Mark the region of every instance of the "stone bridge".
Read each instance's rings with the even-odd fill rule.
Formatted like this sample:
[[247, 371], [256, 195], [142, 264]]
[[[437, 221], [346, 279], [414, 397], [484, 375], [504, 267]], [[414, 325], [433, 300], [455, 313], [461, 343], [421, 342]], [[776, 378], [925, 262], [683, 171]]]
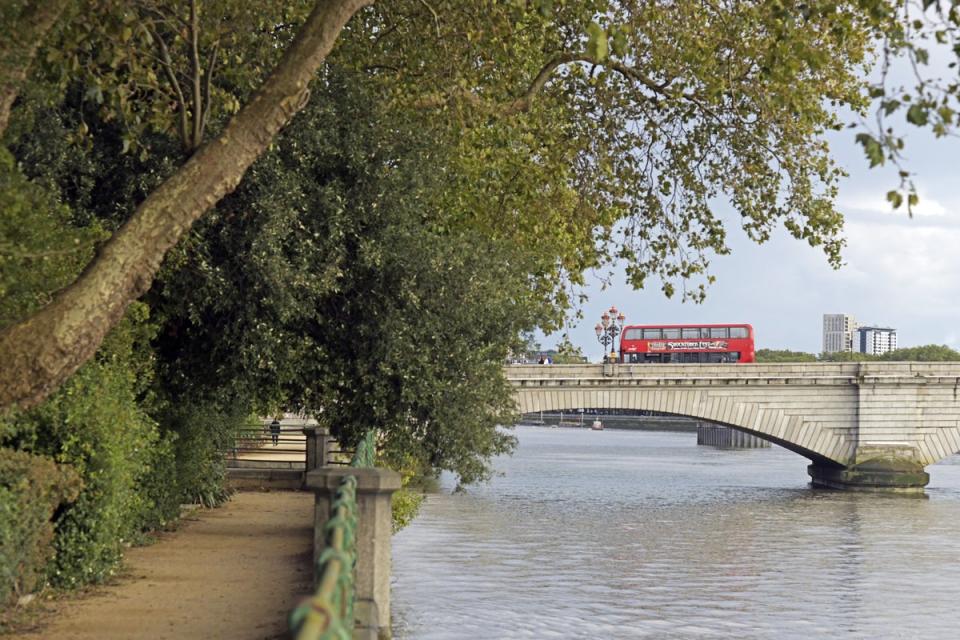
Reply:
[[841, 489], [921, 492], [930, 478], [923, 468], [960, 450], [960, 363], [818, 363], [707, 365], [508, 365], [504, 373], [514, 388], [517, 407], [523, 413], [591, 408], [648, 410], [703, 419], [758, 436], [811, 459], [808, 471], [814, 485]]

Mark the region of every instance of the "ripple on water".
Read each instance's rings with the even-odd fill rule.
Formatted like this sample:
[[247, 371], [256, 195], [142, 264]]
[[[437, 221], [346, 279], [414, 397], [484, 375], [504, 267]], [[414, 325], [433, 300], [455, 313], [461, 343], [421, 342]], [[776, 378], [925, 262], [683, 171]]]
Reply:
[[518, 428], [519, 446], [515, 456], [496, 460], [502, 475], [465, 493], [430, 495], [418, 520], [394, 538], [393, 612], [397, 639], [559, 638], [955, 638], [960, 625], [960, 534], [960, 462], [954, 457], [930, 469], [932, 480], [927, 500], [814, 491], [807, 488], [806, 460], [780, 448], [726, 452], [696, 446], [693, 434]]

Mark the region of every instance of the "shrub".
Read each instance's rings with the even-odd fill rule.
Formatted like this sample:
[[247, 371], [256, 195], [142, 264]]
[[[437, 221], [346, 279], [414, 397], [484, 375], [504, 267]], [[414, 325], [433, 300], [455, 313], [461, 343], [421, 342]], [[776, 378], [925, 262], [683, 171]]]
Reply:
[[176, 448], [177, 434], [168, 432], [163, 434], [157, 441], [147, 457], [147, 465], [138, 484], [142, 500], [142, 507], [137, 528], [140, 531], [150, 531], [162, 528], [179, 517], [181, 497], [178, 487], [177, 476]]
[[8, 602], [11, 597], [31, 592], [42, 584], [47, 565], [54, 553], [53, 541], [54, 529], [52, 519], [59, 506], [76, 499], [82, 485], [78, 474], [68, 467], [56, 465], [51, 459], [8, 449], [0, 449], [0, 604]]
[[[155, 495], [142, 491], [141, 483], [153, 473], [161, 442], [157, 426], [146, 412], [144, 400], [150, 376], [152, 355], [146, 344], [152, 334], [144, 305], [133, 305], [125, 318], [111, 333], [94, 358], [86, 364], [43, 404], [32, 410], [11, 416], [5, 428], [0, 427], [9, 445], [71, 465], [85, 482], [78, 499], [59, 514], [55, 524], [55, 555], [50, 567], [50, 580], [56, 586], [71, 587], [99, 581], [112, 574], [119, 560], [123, 545], [138, 538], [144, 523], [163, 519], [153, 513]], [[152, 479], [151, 485], [156, 487], [162, 480]]]
[[224, 452], [232, 446], [238, 427], [249, 419], [246, 413], [224, 411], [213, 403], [189, 402], [169, 403], [157, 417], [166, 432], [176, 436], [173, 442], [176, 465], [176, 497], [182, 503], [198, 503], [208, 507], [216, 506], [224, 502], [230, 496], [226, 484], [226, 464]]

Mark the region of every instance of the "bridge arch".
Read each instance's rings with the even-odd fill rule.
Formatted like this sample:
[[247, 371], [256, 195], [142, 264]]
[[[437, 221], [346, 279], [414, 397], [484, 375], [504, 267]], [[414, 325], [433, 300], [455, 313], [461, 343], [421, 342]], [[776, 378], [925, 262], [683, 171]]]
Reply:
[[929, 479], [923, 468], [960, 450], [960, 363], [808, 363], [767, 365], [510, 365], [505, 369], [520, 413], [593, 408], [646, 410], [701, 419], [736, 429], [782, 446], [814, 461], [809, 470], [815, 483], [844, 488], [921, 489]]
[[[787, 414], [783, 408], [772, 407], [748, 398], [737, 398], [728, 394], [714, 396], [690, 386], [651, 391], [639, 386], [623, 389], [594, 389], [570, 388], [568, 392], [559, 392], [551, 385], [521, 387], [516, 394], [520, 412], [525, 414], [543, 411], [575, 411], [579, 408], [647, 411], [702, 420], [747, 433], [783, 447], [820, 464], [843, 466], [847, 450], [832, 446], [828, 435], [824, 433], [822, 423], [815, 421], [804, 421], [800, 416]], [[797, 434], [797, 442], [789, 440], [787, 434]]]

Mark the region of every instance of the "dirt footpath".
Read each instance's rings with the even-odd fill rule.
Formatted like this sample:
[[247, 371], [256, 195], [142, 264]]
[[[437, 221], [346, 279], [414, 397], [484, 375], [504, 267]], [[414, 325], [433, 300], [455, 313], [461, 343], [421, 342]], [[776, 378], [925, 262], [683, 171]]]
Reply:
[[20, 638], [69, 638], [79, 640], [134, 640], [230, 638], [240, 640], [284, 637], [287, 615], [299, 599], [310, 592], [312, 580], [313, 493], [300, 492], [239, 493], [223, 508], [196, 512], [174, 532], [162, 534], [154, 545], [129, 550], [125, 556], [126, 575], [118, 584], [107, 586], [78, 600], [58, 603], [49, 623], [41, 632], [16, 636]]

